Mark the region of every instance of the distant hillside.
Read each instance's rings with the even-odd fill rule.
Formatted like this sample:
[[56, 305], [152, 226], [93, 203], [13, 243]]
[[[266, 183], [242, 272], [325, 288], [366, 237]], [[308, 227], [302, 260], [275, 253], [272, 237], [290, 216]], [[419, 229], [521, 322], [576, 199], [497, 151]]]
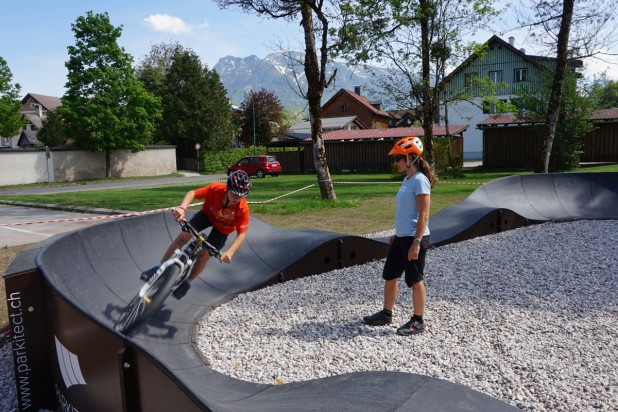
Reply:
[[[258, 91], [263, 88], [277, 95], [284, 106], [289, 109], [295, 108], [304, 109], [306, 104], [305, 100], [296, 95], [288, 83], [293, 83], [292, 71], [286, 63], [286, 58], [280, 53], [272, 53], [261, 59], [254, 55], [243, 58], [230, 56], [220, 59], [213, 68], [218, 73], [232, 103], [238, 106], [244, 99], [244, 94], [252, 89]], [[337, 73], [335, 82], [325, 92], [322, 100], [323, 104], [335, 93], [342, 88], [348, 89], [353, 91], [355, 86], [361, 86], [361, 93], [373, 99], [369, 92], [373, 82], [373, 75], [369, 72], [357, 70], [353, 71], [343, 63], [334, 62], [328, 66], [329, 76], [336, 67]], [[296, 71], [302, 75], [301, 83], [306, 91], [306, 83], [303, 66], [297, 66]], [[296, 60], [302, 60], [302, 54], [296, 54]]]

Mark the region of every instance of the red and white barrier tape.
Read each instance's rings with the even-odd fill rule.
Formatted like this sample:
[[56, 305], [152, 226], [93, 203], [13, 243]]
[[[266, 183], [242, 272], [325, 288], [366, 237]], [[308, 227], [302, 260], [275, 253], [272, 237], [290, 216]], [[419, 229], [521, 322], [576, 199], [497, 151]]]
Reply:
[[[110, 215], [104, 215], [89, 217], [71, 218], [39, 221], [35, 221], [16, 223], [10, 223], [0, 224], [0, 227], [5, 227], [24, 226], [38, 224], [54, 223], [75, 222], [98, 220], [103, 220], [120, 218], [150, 214], [174, 209], [176, 207], [166, 207], [168, 208], [163, 208], [140, 212], [131, 212], [122, 214]], [[298, 192], [315, 186], [317, 184], [312, 184], [296, 190], [276, 197], [265, 201], [246, 202], [250, 204], [265, 204]], [[390, 182], [351, 182], [333, 181], [333, 183], [344, 184], [392, 184], [401, 183], [396, 181]], [[482, 185], [482, 183], [468, 182], [442, 182], [440, 183], [457, 184], [465, 184]], [[200, 202], [189, 205], [189, 207], [197, 206], [203, 204]]]
[[315, 186], [315, 184], [311, 184], [311, 185], [306, 186], [297, 190], [281, 195], [271, 199], [265, 201], [255, 202], [249, 202], [249, 201], [246, 203], [253, 204], [265, 204], [292, 194]]
[[134, 216], [150, 214], [162, 211], [173, 209], [174, 208], [161, 208], [163, 209], [158, 209], [140, 212], [133, 212], [121, 214], [111, 215], [103, 215], [90, 217], [70, 218], [50, 220], [40, 221], [35, 221], [16, 223], [0, 224], [0, 227], [26, 226], [28, 225], [50, 223], [76, 222], [85, 221], [100, 220], [113, 219]]

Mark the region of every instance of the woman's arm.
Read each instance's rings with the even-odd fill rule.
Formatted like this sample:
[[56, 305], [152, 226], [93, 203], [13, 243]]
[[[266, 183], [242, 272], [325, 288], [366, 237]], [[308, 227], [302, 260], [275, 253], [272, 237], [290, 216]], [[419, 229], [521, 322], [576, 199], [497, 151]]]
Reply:
[[[415, 239], [422, 239], [429, 220], [430, 204], [430, 194], [422, 194], [417, 196], [417, 204], [419, 213], [417, 223], [415, 234]], [[414, 260], [418, 259], [418, 255], [420, 250], [420, 244], [416, 242], [413, 242], [409, 250], [408, 255], [408, 260]]]

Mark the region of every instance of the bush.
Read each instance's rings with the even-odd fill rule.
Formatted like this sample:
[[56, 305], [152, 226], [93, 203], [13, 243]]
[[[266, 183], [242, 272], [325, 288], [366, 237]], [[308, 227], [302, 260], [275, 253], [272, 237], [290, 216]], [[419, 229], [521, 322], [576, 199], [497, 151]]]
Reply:
[[[203, 172], [206, 174], [215, 174], [226, 173], [228, 166], [245, 156], [253, 155], [254, 151], [253, 146], [245, 148], [235, 148], [224, 151], [204, 151], [202, 154]], [[255, 154], [262, 155], [266, 154], [267, 148], [263, 146], [258, 146], [256, 149]]]
[[445, 137], [433, 138], [433, 157], [436, 171], [441, 172], [450, 171], [458, 175], [461, 171], [463, 162], [462, 155], [456, 152], [453, 148], [449, 139]]

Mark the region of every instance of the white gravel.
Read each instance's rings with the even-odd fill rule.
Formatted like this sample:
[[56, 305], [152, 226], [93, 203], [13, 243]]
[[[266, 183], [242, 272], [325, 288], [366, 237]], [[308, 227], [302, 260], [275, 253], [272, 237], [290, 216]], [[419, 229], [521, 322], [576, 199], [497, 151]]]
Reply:
[[[581, 221], [528, 227], [445, 246], [429, 252], [426, 270], [427, 304], [425, 317], [428, 329], [420, 336], [402, 337], [395, 334], [396, 328], [410, 317], [410, 293], [402, 282], [392, 326], [372, 327], [361, 324], [361, 317], [381, 309], [382, 301], [381, 261], [289, 282], [244, 295], [218, 308], [201, 321], [198, 344], [214, 369], [239, 379], [262, 383], [284, 383], [324, 377], [354, 371], [401, 371], [429, 375], [465, 385], [528, 411], [618, 411], [618, 221]], [[10, 343], [0, 349], [0, 411], [17, 411]]]
[[402, 281], [392, 326], [372, 327], [362, 324], [361, 317], [381, 309], [383, 260], [286, 283], [243, 295], [213, 311], [200, 322], [198, 345], [214, 369], [239, 379], [262, 383], [287, 383], [358, 371], [400, 371], [428, 375], [464, 385], [505, 401], [526, 411], [618, 411], [618, 221], [580, 221], [559, 224], [549, 223], [515, 230], [445, 246], [429, 252], [426, 268], [427, 302], [425, 318], [428, 329], [422, 335], [403, 337], [395, 334], [396, 328], [407, 321], [411, 313], [411, 294]]

